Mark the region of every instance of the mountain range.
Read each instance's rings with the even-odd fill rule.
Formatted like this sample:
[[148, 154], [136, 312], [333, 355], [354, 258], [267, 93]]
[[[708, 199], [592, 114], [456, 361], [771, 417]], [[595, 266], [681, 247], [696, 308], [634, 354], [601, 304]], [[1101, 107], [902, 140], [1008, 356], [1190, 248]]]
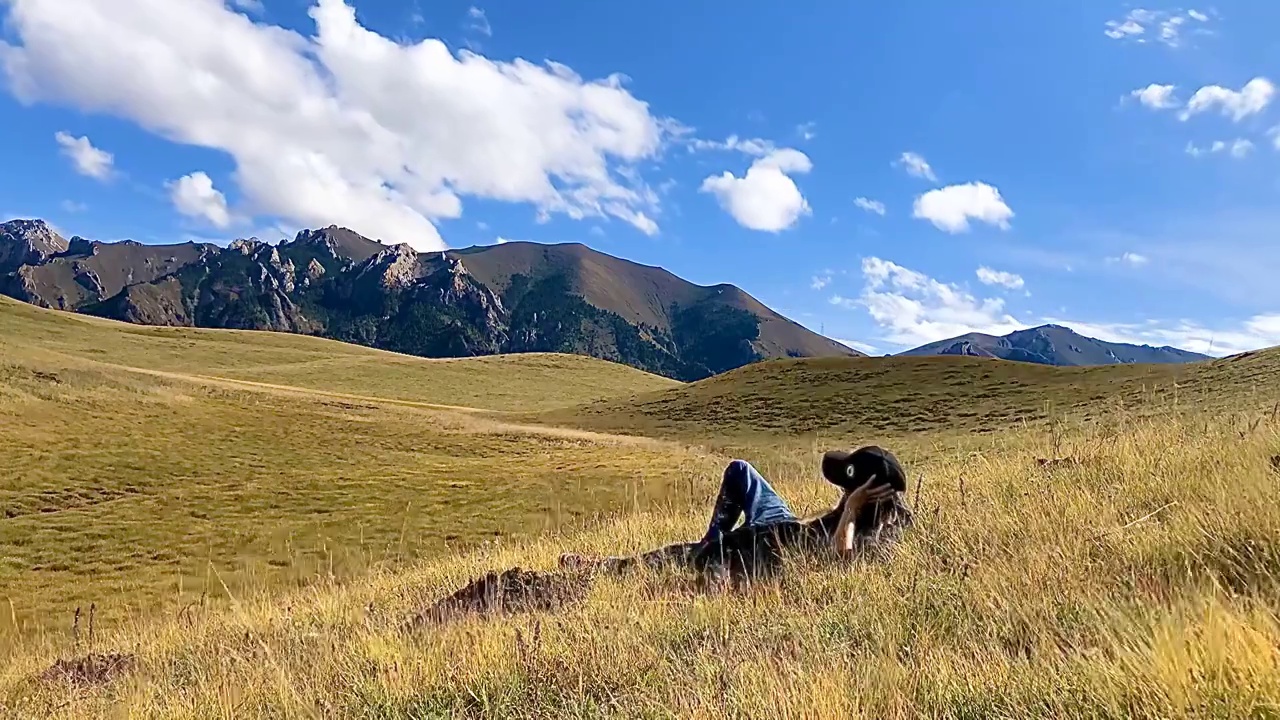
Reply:
[[[146, 245], [132, 241], [98, 242], [74, 236], [67, 240], [42, 220], [15, 220], [0, 224], [0, 293], [38, 305], [142, 324], [282, 331], [309, 334], [420, 356], [449, 357], [533, 351], [577, 353], [614, 361], [680, 380], [696, 380], [760, 360], [789, 357], [858, 356], [862, 354], [785, 318], [734, 285], [696, 286], [663, 269], [617, 258], [581, 245], [517, 242], [421, 254], [404, 245], [390, 246], [336, 226], [302, 232], [275, 245], [243, 238], [224, 246], [208, 243]], [[900, 355], [969, 355], [1054, 365], [1194, 362], [1209, 357], [1176, 348], [1107, 343], [1054, 324], [1001, 336], [972, 333], [915, 348]]]
[[1081, 335], [1065, 327], [1051, 324], [1017, 331], [1001, 336], [973, 333], [931, 343], [904, 352], [899, 355], [960, 355], [986, 357], [1061, 366], [1076, 366], [1139, 363], [1184, 363], [1209, 359], [1209, 356], [1167, 346], [1158, 347], [1107, 342]]
[[299, 232], [295, 238], [273, 245], [253, 239], [237, 239], [225, 247], [209, 243], [146, 245], [132, 241], [98, 242], [75, 236], [66, 240], [42, 220], [16, 220], [0, 224], [0, 293], [41, 306], [143, 324], [282, 331], [311, 334], [414, 355], [444, 357], [535, 351], [577, 353], [615, 361], [680, 380], [695, 380], [759, 360], [785, 357], [856, 356], [862, 354], [786, 319], [734, 285], [698, 286], [665, 270], [620, 259], [577, 244], [547, 245], [521, 242], [421, 254], [404, 245], [390, 246], [337, 226]]

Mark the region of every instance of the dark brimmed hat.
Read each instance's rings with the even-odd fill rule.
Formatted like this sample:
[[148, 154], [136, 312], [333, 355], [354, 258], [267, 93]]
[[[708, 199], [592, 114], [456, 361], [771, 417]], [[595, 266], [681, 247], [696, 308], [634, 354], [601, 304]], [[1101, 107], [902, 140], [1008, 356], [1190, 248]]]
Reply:
[[854, 490], [874, 476], [876, 485], [888, 484], [900, 492], [905, 492], [907, 487], [906, 474], [901, 464], [891, 452], [878, 446], [866, 446], [853, 451], [832, 450], [825, 453], [822, 462], [822, 472], [825, 479], [846, 490]]

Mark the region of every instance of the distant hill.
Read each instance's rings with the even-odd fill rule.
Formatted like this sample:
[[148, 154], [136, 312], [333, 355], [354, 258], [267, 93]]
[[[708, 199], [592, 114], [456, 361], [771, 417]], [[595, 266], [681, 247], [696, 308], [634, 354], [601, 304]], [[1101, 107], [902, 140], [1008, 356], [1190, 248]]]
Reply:
[[663, 269], [619, 259], [578, 244], [545, 245], [525, 242], [421, 254], [404, 245], [388, 246], [337, 226], [303, 232], [275, 246], [254, 239], [236, 240], [227, 247], [197, 243], [146, 245], [130, 241], [107, 243], [62, 237], [41, 220], [17, 220], [0, 224], [0, 293], [37, 305], [149, 325], [268, 330], [309, 334], [424, 357], [456, 357], [521, 352], [562, 352], [598, 357], [680, 380], [695, 380], [761, 360], [789, 357], [858, 356], [858, 352], [812, 332], [773, 311], [735, 285], [696, 286]]
[[1085, 366], [1114, 364], [1183, 363], [1207, 360], [1209, 356], [1168, 346], [1157, 347], [1102, 341], [1079, 334], [1066, 327], [1055, 325], [1045, 325], [1000, 336], [972, 333], [931, 343], [899, 354], [904, 356], [955, 355], [988, 357], [1058, 366]]

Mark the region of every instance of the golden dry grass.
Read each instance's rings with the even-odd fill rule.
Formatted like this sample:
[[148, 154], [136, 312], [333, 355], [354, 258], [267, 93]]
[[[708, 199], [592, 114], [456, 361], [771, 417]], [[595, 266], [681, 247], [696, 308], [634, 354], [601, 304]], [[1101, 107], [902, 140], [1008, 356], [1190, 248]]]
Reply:
[[[330, 508], [333, 533], [359, 516], [399, 528], [396, 491], [438, 499], [422, 531], [441, 520], [514, 521], [520, 536], [458, 552], [424, 552], [413, 563], [373, 562], [331, 577], [321, 555], [294, 571], [305, 587], [188, 557], [187, 574], [207, 582], [222, 602], [155, 604], [96, 629], [17, 635], [0, 663], [0, 718], [445, 717], [1090, 717], [1280, 718], [1280, 469], [1280, 424], [1263, 355], [1205, 366], [1222, 388], [1148, 390], [1144, 400], [1125, 380], [1089, 414], [1063, 413], [985, 433], [967, 432], [963, 419], [916, 434], [907, 427], [824, 426], [821, 442], [769, 429], [749, 412], [723, 424], [724, 442], [706, 428], [684, 436], [753, 460], [799, 510], [819, 510], [835, 501], [835, 491], [813, 474], [820, 450], [875, 439], [889, 443], [907, 463], [918, 524], [889, 565], [843, 565], [824, 558], [797, 561], [781, 578], [738, 593], [707, 595], [678, 575], [648, 574], [596, 583], [584, 604], [556, 612], [463, 621], [431, 631], [404, 633], [398, 626], [409, 613], [486, 571], [513, 566], [550, 568], [561, 551], [633, 552], [700, 535], [723, 455], [678, 443], [531, 427], [480, 415], [368, 399], [367, 406], [302, 389], [170, 378], [66, 360], [54, 384], [24, 361], [10, 363], [0, 386], [0, 447], [27, 447], [27, 460], [0, 470], [41, 466], [3, 489], [42, 496], [86, 476], [102, 487], [130, 468], [153, 480], [144, 491], [167, 502], [134, 505], [108, 526], [92, 507], [72, 508], [64, 523], [23, 526], [0, 519], [4, 555], [97, 527], [102, 563], [119, 562], [120, 550], [155, 543], [180, 550], [191, 506], [219, 509], [198, 531], [226, 547], [226, 558], [256, 552], [227, 541]], [[134, 653], [138, 666], [100, 687], [39, 680], [51, 662], [93, 651]], [[472, 477], [514, 455], [526, 460], [527, 484], [439, 485]], [[36, 572], [22, 575], [27, 593], [54, 588], [70, 597], [86, 579]], [[549, 522], [551, 502], [579, 501], [580, 521]], [[144, 557], [121, 569], [121, 578], [143, 577], [157, 566]], [[1033, 392], [1007, 388], [1008, 407], [1020, 407]], [[1073, 457], [1080, 462], [1046, 470], [1037, 458]], [[177, 443], [148, 444], [165, 427], [201, 429], [162, 436]], [[792, 390], [780, 407], [807, 407]], [[220, 477], [211, 487], [173, 479]], [[560, 477], [590, 480], [567, 488]]]
[[[1194, 426], [1169, 418], [1048, 433], [1011, 433], [980, 447], [918, 446], [910, 470], [924, 482], [914, 502], [920, 525], [889, 566], [839, 566], [826, 560], [798, 564], [780, 581], [757, 586], [740, 595], [699, 595], [678, 579], [655, 575], [598, 584], [584, 605], [556, 613], [462, 622], [432, 633], [404, 634], [395, 627], [408, 612], [485, 570], [510, 566], [547, 567], [562, 549], [638, 550], [698, 533], [704, 509], [685, 502], [593, 530], [436, 561], [342, 585], [321, 585], [284, 600], [243, 598], [232, 611], [190, 614], [180, 621], [137, 623], [98, 641], [98, 648], [138, 652], [143, 667], [102, 689], [78, 689], [31, 680], [70, 643], [32, 644], [0, 674], [0, 702], [16, 717], [599, 717], [1275, 717], [1280, 711], [1280, 480], [1268, 460], [1280, 447], [1280, 425], [1268, 418], [1248, 429]], [[816, 448], [763, 462], [795, 504], [812, 509], [833, 501], [832, 491], [802, 472]], [[1084, 461], [1078, 466], [1046, 471], [1035, 462], [1055, 451]]]

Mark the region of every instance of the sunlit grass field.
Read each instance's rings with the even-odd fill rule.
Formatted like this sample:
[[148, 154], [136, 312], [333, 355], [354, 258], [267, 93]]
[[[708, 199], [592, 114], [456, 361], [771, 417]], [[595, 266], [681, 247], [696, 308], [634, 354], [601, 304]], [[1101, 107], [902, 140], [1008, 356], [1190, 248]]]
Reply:
[[[734, 394], [716, 390], [703, 407], [691, 404], [706, 385], [675, 389], [622, 387], [617, 407], [649, 407], [647, 397], [677, 398], [681, 409], [651, 439], [530, 425], [534, 402], [512, 413], [458, 411], [400, 403], [394, 386], [297, 389], [219, 384], [197, 366], [152, 368], [206, 379], [177, 379], [84, 363], [74, 354], [53, 370], [11, 350], [0, 383], [0, 447], [28, 453], [20, 465], [1, 455], [5, 509], [22, 502], [32, 511], [0, 522], [0, 577], [20, 623], [48, 629], [11, 635], [0, 668], [0, 717], [537, 717], [1280, 717], [1280, 460], [1280, 421], [1271, 352], [1189, 368], [1178, 378], [1106, 379], [1052, 389], [1053, 398], [1101, 395], [1082, 413], [1050, 408], [983, 433], [962, 418], [918, 429], [887, 422], [859, 430], [852, 419], [893, 412], [894, 402], [870, 408], [850, 394], [844, 421], [814, 423], [721, 413]], [[814, 512], [834, 504], [837, 493], [814, 473], [822, 449], [871, 441], [887, 442], [906, 461], [917, 525], [890, 564], [874, 565], [797, 558], [781, 577], [737, 592], [707, 593], [681, 575], [648, 574], [596, 581], [584, 602], [556, 612], [461, 620], [443, 627], [406, 633], [400, 624], [413, 611], [487, 571], [515, 566], [551, 570], [559, 552], [634, 552], [701, 534], [720, 467], [733, 453], [755, 462], [799, 511]], [[137, 664], [101, 686], [40, 680], [51, 662], [92, 652], [128, 652]], [[603, 391], [581, 411], [551, 411], [561, 426], [606, 428]], [[103, 618], [93, 636], [47, 619], [96, 600]], [[271, 530], [313, 525], [306, 562], [288, 559], [292, 541], [273, 547]], [[123, 475], [139, 490], [93, 503], [65, 488], [109, 488]], [[821, 409], [824, 401], [800, 402], [798, 385], [785, 385], [778, 407]], [[1005, 407], [1041, 407], [1021, 376]], [[52, 514], [38, 511], [45, 495], [88, 504]], [[620, 409], [612, 422], [635, 436], [646, 430]], [[473, 400], [418, 396], [410, 402], [486, 406]], [[958, 408], [969, 389], [957, 382], [944, 398]], [[138, 548], [173, 550], [179, 559], [155, 561]], [[1028, 372], [1009, 363], [987, 363], [981, 372]], [[329, 574], [326, 557], [345, 555], [351, 564]], [[498, 543], [465, 543], [489, 537], [510, 521]], [[337, 399], [315, 389], [384, 400]], [[1198, 389], [1213, 373], [1222, 392]], [[175, 600], [179, 574], [189, 596]], [[133, 613], [111, 612], [129, 597]]]

